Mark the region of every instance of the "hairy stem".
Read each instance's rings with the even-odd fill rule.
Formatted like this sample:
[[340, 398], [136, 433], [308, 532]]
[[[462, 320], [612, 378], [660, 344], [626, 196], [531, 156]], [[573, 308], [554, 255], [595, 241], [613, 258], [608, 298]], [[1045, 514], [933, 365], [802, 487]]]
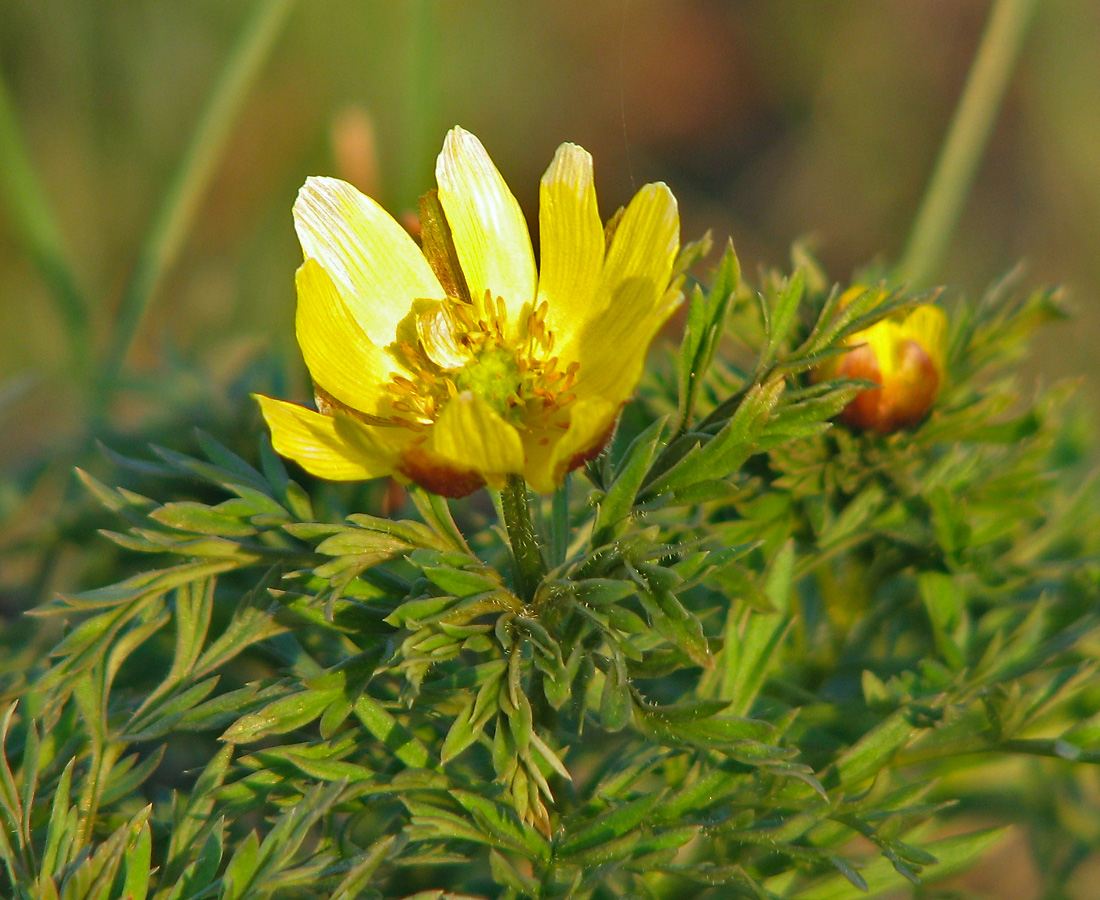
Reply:
[[531, 601], [546, 572], [545, 565], [533, 525], [528, 500], [527, 484], [521, 475], [510, 475], [506, 486], [500, 495], [502, 515], [511, 546], [517, 574], [517, 589], [524, 602]]

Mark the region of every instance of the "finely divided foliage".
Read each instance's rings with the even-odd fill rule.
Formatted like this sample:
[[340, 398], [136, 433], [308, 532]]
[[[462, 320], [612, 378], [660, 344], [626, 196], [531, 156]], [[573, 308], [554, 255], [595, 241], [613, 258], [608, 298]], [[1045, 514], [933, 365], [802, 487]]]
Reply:
[[[607, 451], [534, 509], [548, 573], [529, 598], [518, 588], [505, 538], [477, 497], [454, 507], [414, 487], [401, 518], [334, 514], [331, 489], [292, 480], [270, 447], [260, 448], [258, 468], [202, 434], [202, 459], [154, 447], [155, 459], [114, 461], [179, 499], [167, 503], [81, 475], [89, 490], [128, 524], [106, 535], [150, 565], [120, 583], [52, 601], [35, 614], [65, 626], [48, 663], [10, 684], [0, 730], [1, 892], [18, 900], [258, 900], [262, 898], [480, 898], [747, 897], [816, 900], [877, 896], [966, 868], [1001, 835], [997, 829], [941, 827], [955, 802], [1007, 794], [982, 773], [995, 760], [1026, 760], [1050, 788], [1043, 813], [1072, 821], [1088, 763], [1100, 761], [1100, 699], [1092, 683], [1097, 667], [1100, 521], [1094, 481], [1080, 478], [1082, 459], [1061, 389], [1022, 401], [1005, 369], [1035, 325], [1058, 311], [1052, 296], [999, 285], [978, 303], [952, 303], [946, 389], [922, 426], [887, 437], [854, 434], [830, 422], [866, 384], [808, 378], [850, 336], [892, 312], [933, 298], [868, 291], [844, 305], [811, 262], [750, 288], [728, 248], [707, 287], [693, 286], [678, 361], [659, 360]], [[1091, 844], [1068, 829], [1064, 851], [1051, 859], [1051, 878], [1064, 877]], [[681, 251], [681, 272], [708, 252], [704, 241]]]

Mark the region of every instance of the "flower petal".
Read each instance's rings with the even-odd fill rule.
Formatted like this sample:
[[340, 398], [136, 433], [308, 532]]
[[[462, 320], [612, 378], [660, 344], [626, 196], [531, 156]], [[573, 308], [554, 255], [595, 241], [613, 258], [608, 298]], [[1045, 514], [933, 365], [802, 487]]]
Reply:
[[944, 380], [946, 361], [946, 347], [947, 317], [943, 309], [933, 304], [922, 304], [914, 309], [906, 318], [901, 327], [908, 337], [917, 342], [926, 352], [932, 361], [940, 380]]
[[682, 298], [678, 289], [668, 290], [672, 267], [679, 248], [679, 223], [676, 200], [664, 184], [650, 184], [642, 188], [629, 204], [615, 230], [600, 279], [596, 301], [577, 326], [573, 338], [559, 351], [563, 365], [577, 362], [580, 366], [573, 389], [579, 397], [601, 396], [617, 406], [626, 400], [638, 382], [650, 343]]
[[602, 273], [600, 288], [606, 296], [612, 295], [623, 282], [636, 279], [651, 280], [662, 294], [670, 278], [672, 267], [679, 249], [679, 219], [677, 202], [668, 187], [662, 183], [653, 183], [644, 186], [631, 200], [614, 232]]
[[881, 384], [888, 378], [892, 378], [902, 362], [902, 349], [906, 336], [900, 323], [887, 318], [879, 321], [852, 336], [849, 342], [853, 349], [865, 344], [872, 352], [881, 374], [877, 380]]
[[436, 166], [439, 199], [445, 212], [462, 269], [475, 304], [482, 303], [486, 290], [494, 297], [502, 297], [512, 321], [517, 321], [524, 305], [534, 302], [536, 281], [533, 251], [527, 225], [518, 203], [499, 172], [476, 137], [460, 128], [454, 128], [447, 135]]
[[530, 486], [538, 493], [551, 493], [559, 487], [566, 473], [599, 454], [611, 435], [621, 407], [599, 397], [590, 397], [574, 402], [569, 409], [570, 419], [566, 430], [552, 425], [547, 431], [526, 433], [524, 443], [527, 457], [524, 474]]
[[396, 449], [382, 440], [369, 428], [344, 416], [338, 420], [298, 405], [260, 395], [253, 395], [260, 404], [263, 415], [271, 431], [273, 448], [280, 454], [292, 459], [313, 475], [330, 480], [367, 480], [391, 474]]
[[548, 304], [547, 323], [559, 345], [565, 344], [592, 311], [604, 258], [605, 239], [594, 188], [592, 158], [585, 150], [573, 144], [561, 144], [540, 183], [539, 229], [541, 252], [537, 300]]
[[299, 192], [294, 208], [296, 230], [306, 258], [315, 258], [328, 273], [352, 315], [370, 340], [378, 346], [386, 346], [394, 340], [398, 322], [407, 314], [414, 298], [443, 299], [445, 295], [427, 261], [411, 237], [382, 207], [347, 183], [336, 179], [310, 177]]
[[522, 444], [517, 430], [502, 418], [485, 400], [471, 392], [464, 392], [449, 401], [432, 427], [427, 447], [436, 455], [459, 469], [470, 469], [480, 474], [491, 487], [498, 488], [503, 486], [505, 475], [523, 471], [524, 456]]
[[682, 296], [677, 289], [667, 290], [660, 296], [651, 281], [631, 280], [619, 285], [610, 304], [599, 314], [587, 322], [570, 347], [568, 360], [577, 359], [579, 367], [572, 390], [580, 398], [601, 397], [615, 405], [620, 405], [628, 400], [640, 380], [649, 348], [663, 325], [679, 304]]
[[296, 273], [298, 299], [296, 313], [296, 334], [305, 362], [315, 382], [324, 390], [343, 403], [357, 410], [371, 415], [376, 414], [381, 401], [386, 398], [383, 388], [397, 369], [392, 357], [369, 339], [347, 307], [328, 274], [314, 258], [306, 260]]

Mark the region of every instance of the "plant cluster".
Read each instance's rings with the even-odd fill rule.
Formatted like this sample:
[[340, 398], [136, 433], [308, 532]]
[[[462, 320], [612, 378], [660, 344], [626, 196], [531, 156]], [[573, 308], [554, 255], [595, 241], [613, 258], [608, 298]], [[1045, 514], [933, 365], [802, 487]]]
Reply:
[[[1066, 389], [1022, 397], [1010, 368], [1035, 326], [1059, 311], [1051, 292], [1020, 293], [1010, 280], [977, 301], [951, 303], [945, 386], [923, 424], [885, 436], [832, 424], [867, 383], [813, 377], [859, 331], [934, 297], [866, 290], [842, 297], [804, 253], [791, 276], [769, 273], [748, 285], [729, 247], [706, 286], [692, 282], [679, 354], [661, 351], [609, 447], [549, 497], [530, 497], [521, 483], [454, 503], [412, 486], [398, 518], [345, 507], [354, 490], [292, 478], [266, 442], [255, 465], [201, 434], [201, 458], [154, 446], [155, 459], [111, 458], [145, 485], [146, 494], [82, 476], [87, 487], [129, 526], [109, 532], [137, 573], [106, 587], [52, 600], [34, 614], [65, 629], [48, 660], [5, 675], [0, 776], [0, 891], [18, 900], [259, 900], [263, 898], [786, 898], [843, 900], [929, 882], [968, 866], [1002, 834], [965, 818], [969, 809], [1003, 806], [1001, 822], [1056, 821], [1058, 848], [1041, 845], [1052, 829], [1032, 831], [1051, 886], [1061, 884], [1100, 841], [1086, 814], [1100, 755], [1100, 617], [1100, 507]], [[1004, 767], [1024, 767], [1047, 788], [1040, 796], [1022, 794]], [[710, 251], [706, 240], [683, 249], [676, 268], [686, 272]], [[543, 573], [533, 580], [522, 553], [537, 553]], [[971, 827], [943, 829], [952, 816]]]

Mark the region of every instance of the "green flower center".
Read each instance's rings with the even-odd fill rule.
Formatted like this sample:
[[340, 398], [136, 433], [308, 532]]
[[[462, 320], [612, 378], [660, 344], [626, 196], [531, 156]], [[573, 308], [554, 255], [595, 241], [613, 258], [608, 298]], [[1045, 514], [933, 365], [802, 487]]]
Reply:
[[518, 368], [516, 354], [508, 347], [493, 344], [485, 347], [470, 363], [450, 375], [459, 394], [468, 390], [478, 395], [505, 419], [514, 419], [518, 401], [528, 392], [523, 389], [529, 387], [530, 377], [525, 378]]

